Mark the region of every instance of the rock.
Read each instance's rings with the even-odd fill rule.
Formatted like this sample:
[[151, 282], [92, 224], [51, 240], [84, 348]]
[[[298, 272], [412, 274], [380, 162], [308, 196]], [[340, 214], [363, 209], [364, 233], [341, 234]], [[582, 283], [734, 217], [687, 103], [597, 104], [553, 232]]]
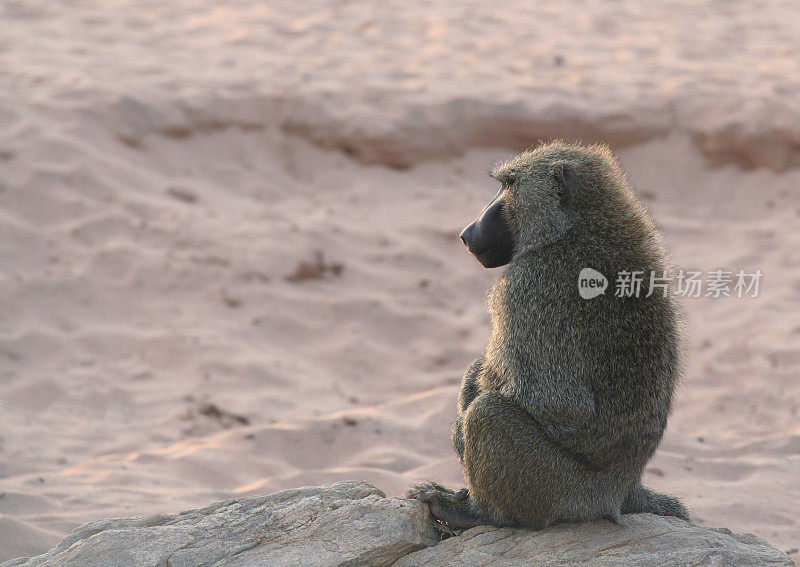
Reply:
[[695, 526], [677, 518], [668, 518], [647, 514], [623, 515], [624, 526], [605, 521], [558, 525], [538, 532], [528, 530], [482, 526], [464, 532], [461, 536], [448, 539], [433, 547], [409, 554], [395, 563], [393, 567], [498, 566], [508, 567], [537, 566], [547, 567], [579, 565], [593, 567], [620, 566], [672, 567], [693, 565], [742, 567], [755, 566], [790, 566], [795, 565], [787, 555], [770, 546], [766, 541], [749, 534], [735, 534], [726, 529]]
[[410, 552], [435, 543], [439, 540], [430, 523], [426, 506], [418, 502], [399, 498], [388, 498], [378, 489], [362, 481], [348, 481], [331, 485], [282, 491], [268, 496], [246, 497], [223, 501], [210, 506], [173, 515], [154, 515], [135, 518], [102, 520], [85, 524], [69, 535], [55, 548], [38, 557], [10, 560], [0, 567], [113, 567], [276, 566], [386, 566]]
[[376, 488], [362, 481], [349, 481], [326, 486], [295, 489], [264, 496], [238, 498], [178, 514], [106, 520], [86, 524], [68, 536], [55, 548], [39, 557], [10, 560], [0, 567], [156, 567], [355, 566], [436, 567], [455, 565], [483, 566], [658, 565], [662, 567], [683, 565], [746, 566], [793, 566], [792, 559], [755, 536], [735, 534], [726, 529], [699, 527], [677, 519], [644, 514], [624, 516], [624, 527], [603, 521], [556, 526], [540, 531], [481, 526], [439, 543], [425, 506], [417, 501], [387, 497]]

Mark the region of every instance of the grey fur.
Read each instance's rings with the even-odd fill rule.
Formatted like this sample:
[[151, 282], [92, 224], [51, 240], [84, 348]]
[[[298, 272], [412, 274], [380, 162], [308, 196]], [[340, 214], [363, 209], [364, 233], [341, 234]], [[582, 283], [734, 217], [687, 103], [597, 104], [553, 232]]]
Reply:
[[[678, 314], [672, 298], [656, 293], [649, 297], [623, 298], [614, 296], [614, 280], [621, 270], [662, 273], [667, 267], [661, 237], [607, 146], [586, 147], [554, 141], [522, 154], [496, 168], [491, 175], [507, 186], [503, 208], [515, 243], [512, 262], [492, 287], [488, 303], [493, 326], [484, 356], [473, 362], [464, 376], [458, 404], [459, 416], [452, 429], [453, 445], [464, 467], [468, 489], [455, 493], [431, 482], [411, 488], [408, 495], [429, 503], [433, 515], [453, 529], [482, 524], [519, 525], [540, 528], [556, 522], [607, 518], [618, 522], [621, 512], [647, 512], [689, 519], [686, 509], [677, 499], [642, 488], [640, 479], [664, 432], [680, 367]], [[588, 266], [604, 274], [611, 283], [605, 294], [590, 300], [580, 298], [577, 285], [579, 271]]]

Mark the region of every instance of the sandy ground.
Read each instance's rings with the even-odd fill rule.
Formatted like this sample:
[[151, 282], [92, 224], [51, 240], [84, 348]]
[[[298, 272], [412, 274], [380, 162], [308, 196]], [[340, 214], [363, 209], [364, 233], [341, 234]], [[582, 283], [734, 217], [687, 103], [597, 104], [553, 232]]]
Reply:
[[414, 2], [240, 2], [226, 8], [209, 1], [116, 3], [8, 0], [0, 9], [0, 560], [45, 551], [77, 524], [102, 517], [178, 511], [218, 499], [349, 478], [365, 478], [392, 495], [425, 477], [459, 486], [463, 479], [447, 438], [460, 376], [489, 335], [483, 295], [498, 271], [484, 270], [464, 250], [456, 235], [496, 191], [486, 174], [495, 162], [539, 139], [557, 137], [610, 142], [662, 227], [675, 264], [686, 269], [763, 271], [758, 298], [687, 298], [687, 371], [667, 434], [646, 475], [648, 485], [683, 496], [699, 523], [755, 533], [799, 557], [800, 514], [800, 190], [800, 28], [795, 2], [588, 2], [566, 1], [551, 5]]

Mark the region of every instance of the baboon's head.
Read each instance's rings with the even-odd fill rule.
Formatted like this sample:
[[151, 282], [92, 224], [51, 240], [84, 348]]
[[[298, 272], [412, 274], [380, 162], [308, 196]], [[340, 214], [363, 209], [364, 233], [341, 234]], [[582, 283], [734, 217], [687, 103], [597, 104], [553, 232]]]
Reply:
[[[593, 217], [598, 209], [608, 210], [611, 201], [630, 200], [622, 172], [607, 147], [594, 145], [587, 147], [559, 142], [552, 142], [523, 153], [496, 167], [490, 174], [502, 184], [500, 190], [475, 221], [464, 229], [460, 236], [470, 252], [487, 268], [498, 267], [509, 263], [519, 253], [540, 249], [558, 240], [576, 223]], [[599, 202], [606, 202], [601, 208], [591, 204]]]

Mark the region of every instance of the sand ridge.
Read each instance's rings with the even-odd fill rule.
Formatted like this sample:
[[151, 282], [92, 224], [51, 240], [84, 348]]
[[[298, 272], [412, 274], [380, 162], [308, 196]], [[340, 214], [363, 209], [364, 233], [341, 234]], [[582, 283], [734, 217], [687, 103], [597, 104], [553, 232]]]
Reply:
[[[122, 1], [112, 10], [103, 5], [32, 0], [5, 2], [2, 9], [4, 37], [0, 54], [0, 90], [13, 100], [42, 101], [51, 113], [62, 114], [69, 108], [100, 109], [125, 97], [162, 106], [175, 102], [209, 128], [219, 114], [246, 115], [243, 124], [263, 124], [263, 111], [287, 130], [327, 147], [340, 148], [368, 162], [405, 166], [433, 157], [445, 157], [477, 145], [526, 146], [533, 140], [557, 136], [597, 138], [619, 145], [650, 139], [678, 128], [689, 135], [702, 153], [716, 162], [781, 170], [800, 165], [800, 78], [796, 72], [796, 6], [792, 0], [721, 3], [716, 1], [640, 3], [568, 0], [555, 7], [512, 3], [499, 10], [493, 3], [474, 0], [450, 7], [430, 2], [243, 2], [222, 6], [212, 0], [172, 3]], [[182, 124], [168, 130], [177, 135], [191, 133]]]

